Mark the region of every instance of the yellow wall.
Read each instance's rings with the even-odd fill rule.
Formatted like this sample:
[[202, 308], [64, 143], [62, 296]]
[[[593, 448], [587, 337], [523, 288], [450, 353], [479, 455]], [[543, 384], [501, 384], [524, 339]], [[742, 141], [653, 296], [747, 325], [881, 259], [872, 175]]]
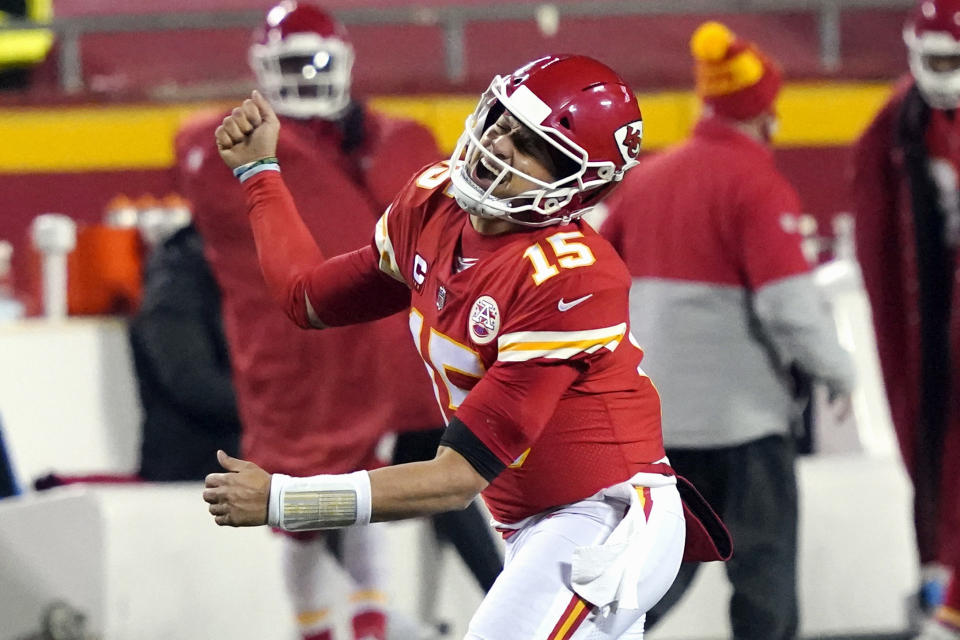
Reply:
[[[200, 109], [218, 105], [208, 103], [161, 106], [102, 106], [0, 109], [0, 173], [24, 173], [129, 169], [160, 169], [170, 166], [173, 160], [172, 137], [185, 118]], [[835, 146], [847, 144], [855, 139], [889, 95], [891, 87], [885, 84], [792, 84], [784, 89], [778, 106], [782, 122], [775, 144], [782, 147]], [[462, 129], [464, 120], [475, 106], [476, 96], [419, 96], [415, 97], [382, 97], [371, 100], [373, 106], [389, 113], [411, 117], [424, 123], [434, 130], [443, 149], [451, 150]], [[664, 92], [639, 96], [644, 118], [644, 149], [657, 149], [684, 138], [696, 118], [697, 104], [695, 97], [687, 92]]]

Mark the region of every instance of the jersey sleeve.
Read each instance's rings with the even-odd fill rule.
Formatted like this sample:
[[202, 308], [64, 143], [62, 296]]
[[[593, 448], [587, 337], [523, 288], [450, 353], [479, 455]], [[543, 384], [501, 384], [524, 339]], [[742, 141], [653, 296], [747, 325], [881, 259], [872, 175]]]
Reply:
[[302, 329], [314, 326], [305, 306], [308, 299], [323, 326], [338, 326], [385, 317], [403, 308], [409, 302], [409, 290], [384, 276], [377, 268], [376, 257], [369, 247], [329, 259], [323, 256], [305, 225], [279, 172], [265, 171], [246, 181], [243, 185], [258, 257], [267, 288], [290, 318]]
[[425, 167], [409, 181], [394, 199], [377, 222], [374, 234], [373, 245], [379, 257], [379, 267], [382, 272], [412, 288], [412, 265], [417, 239], [426, 219], [427, 201], [438, 191], [445, 187], [449, 173], [449, 166], [446, 161]]
[[[455, 416], [479, 442], [481, 446], [471, 446], [472, 438], [446, 436], [443, 444], [457, 450], [490, 482], [495, 474], [516, 461], [539, 437], [564, 394], [581, 373], [575, 367], [562, 365], [546, 366], [530, 364], [522, 365], [505, 365], [497, 362], [470, 392]], [[500, 462], [500, 466], [482, 463], [488, 452]]]
[[314, 307], [317, 317], [324, 326], [329, 327], [350, 325], [384, 318], [407, 308], [410, 303], [410, 289], [378, 270], [377, 257], [370, 244], [359, 249], [328, 259], [312, 268], [307, 274], [303, 283], [304, 293]]

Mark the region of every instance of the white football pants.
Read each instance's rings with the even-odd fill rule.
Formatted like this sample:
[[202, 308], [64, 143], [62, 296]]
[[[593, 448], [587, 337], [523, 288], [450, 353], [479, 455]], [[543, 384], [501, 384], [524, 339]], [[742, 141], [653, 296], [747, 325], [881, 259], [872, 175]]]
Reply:
[[471, 620], [465, 640], [603, 640], [619, 638], [642, 640], [645, 613], [666, 593], [678, 571], [684, 547], [685, 527], [681, 500], [674, 484], [650, 489], [651, 502], [639, 544], [645, 545], [636, 587], [640, 605], [638, 609], [599, 608], [591, 606], [574, 593], [571, 587], [571, 562], [575, 548], [602, 544], [625, 515], [627, 504], [621, 500], [597, 496], [533, 517], [506, 541], [505, 568]]

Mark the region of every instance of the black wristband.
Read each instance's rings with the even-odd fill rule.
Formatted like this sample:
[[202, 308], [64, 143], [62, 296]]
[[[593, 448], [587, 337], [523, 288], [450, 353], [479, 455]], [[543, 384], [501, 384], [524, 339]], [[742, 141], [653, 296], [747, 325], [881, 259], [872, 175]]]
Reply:
[[465, 458], [477, 472], [489, 482], [493, 481], [506, 467], [470, 429], [466, 424], [456, 417], [452, 417], [441, 438], [440, 445], [451, 448]]

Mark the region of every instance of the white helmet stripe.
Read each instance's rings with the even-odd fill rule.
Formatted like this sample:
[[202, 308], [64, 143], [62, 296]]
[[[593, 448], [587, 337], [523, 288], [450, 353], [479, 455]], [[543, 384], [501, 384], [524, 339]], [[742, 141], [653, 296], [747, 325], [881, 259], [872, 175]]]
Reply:
[[537, 96], [526, 85], [520, 85], [509, 98], [504, 97], [503, 102], [507, 109], [519, 117], [537, 125], [541, 124], [551, 114], [551, 108]]

